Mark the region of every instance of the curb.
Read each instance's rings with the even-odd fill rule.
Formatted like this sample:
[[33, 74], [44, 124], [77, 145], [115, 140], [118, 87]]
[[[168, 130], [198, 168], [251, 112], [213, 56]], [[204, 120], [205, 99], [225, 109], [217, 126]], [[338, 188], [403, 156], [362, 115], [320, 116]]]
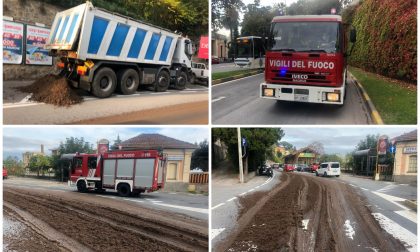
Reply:
[[255, 71], [254, 71], [246, 73], [233, 76], [219, 79], [217, 80], [212, 80], [212, 86], [215, 85], [220, 84], [224, 82], [235, 80], [250, 76], [262, 73], [263, 72], [265, 71], [261, 70], [257, 70]]
[[417, 203], [416, 201], [406, 200], [405, 200], [403, 204], [412, 209], [415, 211], [417, 211]]
[[369, 111], [370, 111], [372, 119], [373, 119], [374, 123], [379, 125], [383, 125], [384, 123], [379, 113], [374, 105], [371, 100], [366, 91], [360, 83], [352, 74], [349, 70], [348, 72], [349, 76], [353, 79], [361, 93], [364, 99], [364, 101], [367, 106]]

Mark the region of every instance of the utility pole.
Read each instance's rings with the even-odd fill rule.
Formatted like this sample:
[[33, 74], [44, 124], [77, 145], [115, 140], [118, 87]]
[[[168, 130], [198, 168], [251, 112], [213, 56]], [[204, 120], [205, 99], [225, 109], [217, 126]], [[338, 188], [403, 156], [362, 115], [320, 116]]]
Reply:
[[242, 145], [242, 141], [241, 134], [239, 126], [237, 129], [238, 147], [238, 151], [239, 169], [239, 177], [240, 183], [243, 183], [244, 181], [243, 165], [242, 158], [242, 148], [241, 143]]

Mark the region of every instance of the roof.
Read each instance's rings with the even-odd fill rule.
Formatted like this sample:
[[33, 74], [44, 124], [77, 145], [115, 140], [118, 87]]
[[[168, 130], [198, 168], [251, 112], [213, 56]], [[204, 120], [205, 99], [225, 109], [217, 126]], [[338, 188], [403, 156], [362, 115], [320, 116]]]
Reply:
[[417, 130], [413, 130], [415, 131], [412, 131], [396, 137], [392, 139], [393, 141], [398, 142], [413, 141], [417, 141]]
[[137, 136], [124, 141], [120, 144], [123, 149], [156, 149], [160, 148], [165, 149], [195, 149], [199, 146], [183, 141], [179, 140], [159, 134], [141, 134]]
[[272, 22], [279, 22], [298, 21], [311, 21], [316, 22], [314, 21], [333, 22], [342, 22], [342, 17], [339, 15], [294, 15], [292, 16], [277, 16], [273, 18]]

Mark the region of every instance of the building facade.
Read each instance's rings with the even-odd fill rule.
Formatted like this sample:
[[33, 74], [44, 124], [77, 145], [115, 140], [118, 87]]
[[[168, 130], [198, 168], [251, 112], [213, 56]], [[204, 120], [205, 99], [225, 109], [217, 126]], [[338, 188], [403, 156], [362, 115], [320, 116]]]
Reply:
[[212, 32], [211, 45], [211, 50], [212, 58], [217, 58], [221, 61], [223, 61], [227, 59], [228, 57], [228, 49], [227, 44], [228, 46], [228, 40], [226, 36]]
[[395, 157], [393, 175], [393, 181], [400, 183], [417, 183], [417, 130], [416, 130], [397, 137], [391, 140], [396, 143], [395, 144], [396, 149], [395, 153]]

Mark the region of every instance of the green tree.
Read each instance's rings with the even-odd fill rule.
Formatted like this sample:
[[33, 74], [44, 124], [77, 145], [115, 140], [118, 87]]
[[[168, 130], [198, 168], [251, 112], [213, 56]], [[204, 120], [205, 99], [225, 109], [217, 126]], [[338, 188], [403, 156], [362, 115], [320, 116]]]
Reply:
[[30, 171], [35, 172], [37, 172], [37, 176], [40, 176], [40, 172], [41, 173], [43, 177], [47, 168], [51, 167], [51, 158], [47, 156], [39, 155], [35, 155], [30, 158], [30, 159], [28, 167], [29, 167]]
[[324, 154], [320, 156], [319, 160], [321, 163], [324, 162], [338, 162], [342, 165], [341, 166], [345, 163], [342, 161], [344, 161], [342, 157], [336, 154]]
[[270, 30], [270, 24], [274, 16], [278, 15], [277, 9], [269, 7], [260, 6], [260, 2], [256, 0], [253, 4], [248, 4], [242, 23], [241, 36], [259, 36], [264, 38], [269, 36]]
[[244, 3], [240, 0], [213, 0], [212, 3], [212, 28], [216, 31], [223, 27], [230, 31], [230, 41], [233, 41], [233, 34], [234, 30], [238, 28], [239, 24], [239, 14], [244, 7]]
[[355, 151], [369, 149], [373, 148], [376, 149], [377, 143], [379, 138], [379, 134], [375, 135], [371, 134], [368, 134], [364, 139], [360, 140], [355, 149]]
[[199, 167], [204, 171], [208, 171], [208, 157], [209, 151], [208, 153], [209, 148], [208, 141], [206, 140], [203, 141], [199, 143], [199, 148], [196, 149], [192, 154], [191, 160], [191, 164], [190, 169], [195, 169], [193, 168]]
[[18, 157], [14, 156], [8, 156], [7, 158], [3, 160], [3, 167], [7, 169], [8, 175], [11, 175], [22, 176], [25, 174], [25, 170], [23, 166], [23, 163]]
[[308, 15], [312, 14], [315, 15], [326, 14], [330, 14], [332, 8], [335, 8], [337, 14], [341, 12], [343, 8], [353, 1], [351, 0], [299, 0], [287, 7], [286, 14], [289, 15]]
[[283, 146], [286, 150], [296, 150], [296, 147], [292, 144], [286, 141], [282, 141], [278, 143], [279, 146]]
[[[248, 146], [247, 150], [248, 156], [249, 170], [254, 170], [260, 165], [265, 163], [265, 161], [272, 157], [273, 152], [272, 148], [273, 144], [276, 144], [284, 135], [284, 131], [280, 128], [241, 128], [241, 135], [247, 139]], [[228, 149], [228, 156], [236, 168], [238, 167], [238, 155], [237, 128], [212, 128], [213, 136], [213, 140], [219, 139], [227, 145]]]

